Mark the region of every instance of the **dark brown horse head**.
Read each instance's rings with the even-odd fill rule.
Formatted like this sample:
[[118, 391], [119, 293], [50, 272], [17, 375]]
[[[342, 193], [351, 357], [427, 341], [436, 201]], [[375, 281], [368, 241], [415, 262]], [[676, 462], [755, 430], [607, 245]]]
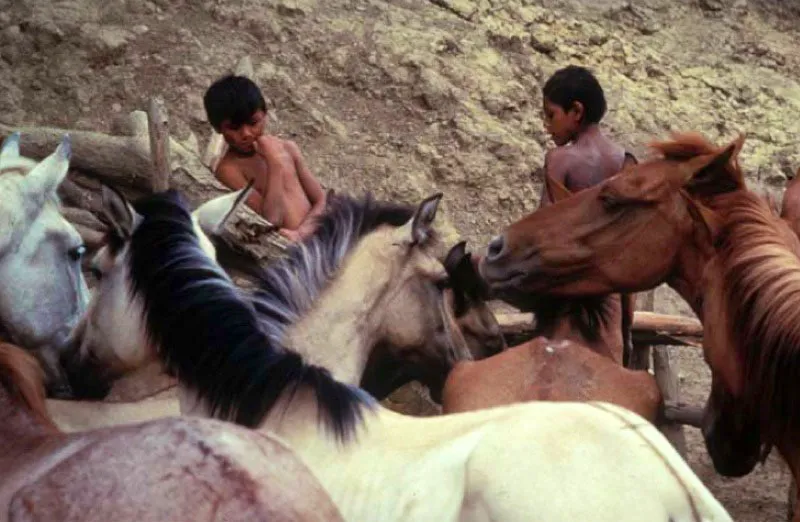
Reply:
[[562, 199], [515, 222], [490, 242], [480, 270], [496, 295], [528, 293], [551, 293], [563, 295], [598, 295], [622, 291], [633, 292], [654, 287], [668, 277], [681, 253], [682, 246], [697, 234], [695, 224], [701, 220], [705, 229], [713, 228], [713, 223], [702, 203], [705, 197], [743, 187], [743, 181], [737, 171], [729, 165], [741, 146], [741, 139], [724, 148], [698, 152], [702, 138], [691, 135], [657, 145], [664, 155], [660, 158], [628, 167], [599, 185]]

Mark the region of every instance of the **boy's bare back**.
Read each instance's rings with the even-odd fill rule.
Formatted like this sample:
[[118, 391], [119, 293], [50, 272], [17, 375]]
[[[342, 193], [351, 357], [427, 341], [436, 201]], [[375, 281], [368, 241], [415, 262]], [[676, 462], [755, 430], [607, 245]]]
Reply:
[[548, 152], [545, 159], [545, 166], [546, 174], [561, 183], [573, 192], [592, 187], [619, 172], [624, 167], [626, 156], [625, 149], [603, 136], [596, 128], [582, 134], [572, 144], [556, 148]]

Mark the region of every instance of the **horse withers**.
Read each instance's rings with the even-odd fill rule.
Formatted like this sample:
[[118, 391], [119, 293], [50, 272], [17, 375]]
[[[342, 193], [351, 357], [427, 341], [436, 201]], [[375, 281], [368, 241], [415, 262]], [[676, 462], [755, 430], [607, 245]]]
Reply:
[[65, 373], [58, 361], [71, 331], [85, 311], [89, 298], [89, 292], [81, 270], [81, 259], [86, 248], [76, 229], [62, 216], [56, 191], [66, 176], [71, 154], [71, 141], [67, 134], [53, 153], [38, 163], [19, 154], [20, 135], [16, 132], [7, 137], [0, 151], [0, 218], [4, 230], [0, 238], [0, 336], [30, 350], [45, 368], [48, 392], [52, 396], [70, 396]]

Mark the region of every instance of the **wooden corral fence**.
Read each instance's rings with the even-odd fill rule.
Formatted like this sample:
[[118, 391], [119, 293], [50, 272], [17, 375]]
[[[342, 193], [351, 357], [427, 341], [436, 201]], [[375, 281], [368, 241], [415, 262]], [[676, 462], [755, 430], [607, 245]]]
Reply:
[[[637, 301], [643, 309], [635, 312], [632, 328], [633, 350], [629, 367], [644, 370], [651, 369], [664, 397], [664, 423], [660, 428], [682, 456], [686, 458], [686, 444], [682, 425], [688, 425], [700, 428], [703, 407], [683, 404], [680, 399], [678, 371], [670, 356], [669, 346], [687, 346], [699, 349], [702, 347], [703, 329], [698, 319], [655, 313], [651, 311], [654, 307], [654, 291], [638, 294]], [[527, 313], [498, 313], [497, 318], [510, 347], [519, 344], [531, 338], [534, 324], [533, 314]]]

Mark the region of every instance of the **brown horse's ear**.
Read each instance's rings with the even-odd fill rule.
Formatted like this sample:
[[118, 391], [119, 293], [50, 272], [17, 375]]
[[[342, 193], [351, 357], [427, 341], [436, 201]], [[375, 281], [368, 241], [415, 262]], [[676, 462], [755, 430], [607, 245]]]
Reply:
[[549, 175], [545, 175], [545, 185], [550, 201], [554, 203], [572, 196], [572, 192], [563, 184]]
[[721, 232], [722, 224], [721, 220], [717, 213], [707, 207], [687, 194], [686, 198], [688, 202], [687, 208], [690, 214], [695, 221], [701, 225], [702, 229], [707, 235], [707, 239], [712, 245], [715, 244]]
[[718, 153], [700, 156], [686, 162], [681, 170], [682, 176], [685, 180], [684, 187], [691, 195], [701, 197], [708, 197], [741, 189], [745, 186], [741, 171], [738, 164], [737, 158], [744, 141], [744, 135], [740, 135], [737, 139]]

